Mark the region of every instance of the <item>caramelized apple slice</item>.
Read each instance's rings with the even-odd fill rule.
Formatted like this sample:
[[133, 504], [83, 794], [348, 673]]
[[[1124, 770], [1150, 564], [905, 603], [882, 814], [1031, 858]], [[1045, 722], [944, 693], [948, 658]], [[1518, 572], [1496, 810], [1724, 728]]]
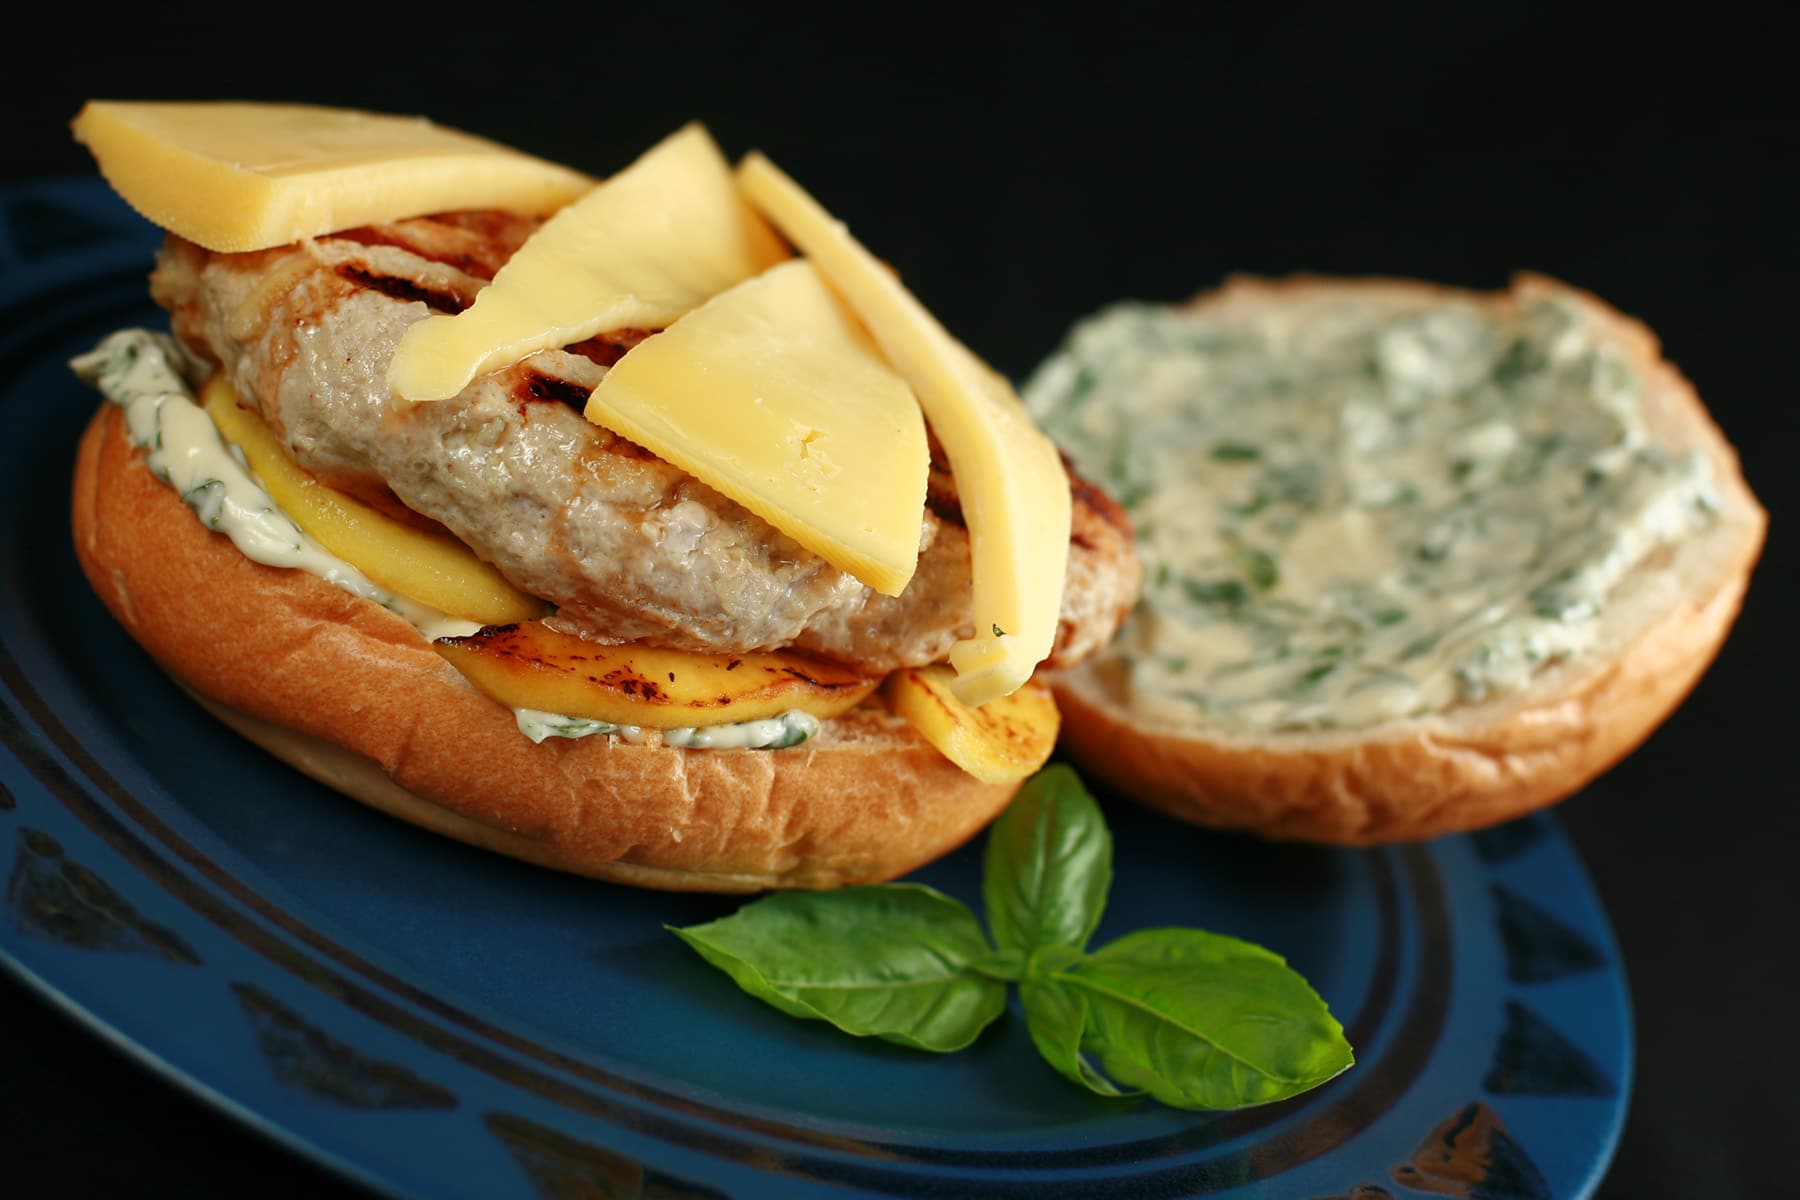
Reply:
[[955, 677], [951, 667], [940, 665], [897, 670], [888, 677], [882, 692], [891, 710], [911, 723], [932, 745], [969, 774], [986, 783], [1015, 782], [1033, 773], [1048, 760], [1057, 738], [1061, 718], [1049, 687], [1034, 678], [1010, 694], [973, 708], [957, 698], [951, 685]]
[[735, 655], [703, 654], [636, 644], [604, 645], [533, 622], [488, 627], [471, 636], [438, 639], [433, 646], [482, 692], [507, 705], [620, 724], [663, 729], [703, 726], [772, 718], [795, 708], [824, 719], [848, 710], [872, 692], [879, 681], [826, 660], [789, 652], [764, 652]]
[[486, 625], [526, 620], [547, 614], [549, 605], [513, 587], [503, 576], [448, 533], [412, 527], [318, 481], [294, 463], [259, 416], [240, 405], [234, 388], [223, 375], [217, 375], [203, 388], [202, 403], [226, 440], [237, 446], [273, 500], [309, 535], [382, 587], [456, 617]]

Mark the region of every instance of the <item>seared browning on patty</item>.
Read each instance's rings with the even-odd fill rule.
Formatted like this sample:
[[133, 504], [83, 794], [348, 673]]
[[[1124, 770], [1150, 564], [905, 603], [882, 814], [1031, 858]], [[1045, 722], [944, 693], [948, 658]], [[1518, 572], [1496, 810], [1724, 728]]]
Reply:
[[[934, 461], [917, 574], [900, 598], [875, 593], [709, 487], [581, 416], [587, 395], [641, 331], [620, 331], [564, 351], [543, 352], [479, 380], [450, 401], [414, 404], [392, 397], [384, 375], [403, 330], [435, 312], [461, 311], [536, 225], [527, 219], [484, 213], [409, 220], [255, 254], [217, 255], [171, 237], [152, 278], [152, 295], [172, 313], [174, 332], [199, 353], [224, 365], [245, 402], [255, 405], [299, 463], [337, 487], [438, 520], [521, 587], [558, 605], [557, 623], [598, 638], [721, 652], [794, 646], [885, 670], [941, 660], [953, 642], [972, 635], [968, 536], [950, 472]], [[1071, 475], [1074, 510], [1069, 569], [1053, 666], [1082, 659], [1110, 638], [1135, 597], [1139, 570], [1126, 520], [1112, 501]]]

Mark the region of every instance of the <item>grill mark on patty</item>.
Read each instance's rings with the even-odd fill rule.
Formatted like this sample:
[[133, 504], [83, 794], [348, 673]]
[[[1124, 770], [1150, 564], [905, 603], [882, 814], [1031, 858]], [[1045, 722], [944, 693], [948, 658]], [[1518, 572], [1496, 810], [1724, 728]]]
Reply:
[[364, 226], [328, 234], [329, 239], [346, 241], [365, 246], [383, 246], [401, 249], [420, 258], [450, 267], [468, 276], [489, 281], [538, 224], [535, 220], [510, 214], [478, 210], [431, 215], [378, 226]]
[[[590, 390], [585, 385], [526, 367], [517, 372], [510, 389], [515, 409], [523, 416], [528, 416], [533, 403], [559, 403], [584, 416]], [[597, 424], [594, 431], [603, 439], [593, 447], [595, 452], [640, 461], [661, 461], [651, 451]]]
[[335, 268], [337, 274], [348, 282], [403, 302], [422, 302], [435, 311], [443, 313], [459, 313], [468, 306], [455, 292], [426, 286], [416, 280], [378, 273], [364, 266], [345, 263]]
[[582, 356], [602, 366], [610, 367], [622, 358], [626, 352], [658, 330], [625, 328], [601, 333], [592, 338], [564, 347], [569, 352]]
[[[1082, 528], [1084, 510], [1127, 537], [1131, 536], [1130, 522], [1120, 507], [1099, 488], [1075, 473], [1065, 454], [1063, 464], [1070, 483], [1072, 507], [1075, 515], [1071, 530], [1070, 544], [1079, 549], [1092, 552], [1100, 548], [1099, 542]], [[947, 524], [967, 528], [959, 493], [952, 474], [934, 464], [928, 476], [925, 506], [931, 513]]]
[[[515, 406], [522, 416], [528, 415], [531, 403], [560, 403], [584, 415], [590, 392], [585, 385], [527, 368], [520, 371], [512, 389]], [[614, 455], [635, 460], [654, 460], [658, 457], [648, 450], [602, 427], [595, 427], [607, 440], [597, 448]]]
[[948, 472], [934, 469], [928, 474], [926, 498], [926, 508], [941, 520], [949, 524], [961, 527], [965, 524], [959, 493], [952, 477]]
[[526, 405], [532, 402], [560, 403], [579, 413], [585, 411], [590, 391], [581, 384], [537, 371], [528, 369], [521, 372], [513, 390], [521, 413], [526, 412]]
[[[1127, 538], [1131, 537], [1133, 532], [1129, 519], [1121, 506], [1109, 495], [1076, 472], [1070, 459], [1059, 451], [1059, 456], [1070, 482], [1072, 503], [1077, 509], [1086, 508]], [[1084, 541], [1076, 543], [1088, 549], [1095, 548]]]
[[423, 245], [419, 239], [400, 236], [392, 228], [382, 229], [364, 227], [331, 234], [329, 240], [342, 240], [368, 247], [385, 246], [404, 250], [421, 258], [451, 267], [465, 274], [484, 279], [491, 279], [493, 271], [482, 258], [465, 252], [449, 251], [441, 245]]

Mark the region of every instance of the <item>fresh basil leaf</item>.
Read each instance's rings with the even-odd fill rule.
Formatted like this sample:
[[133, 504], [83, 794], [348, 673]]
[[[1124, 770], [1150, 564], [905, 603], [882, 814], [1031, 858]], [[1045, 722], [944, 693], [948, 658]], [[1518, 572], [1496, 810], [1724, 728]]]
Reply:
[[991, 978], [1005, 982], [1016, 982], [1023, 977], [1026, 966], [1026, 961], [1024, 956], [1015, 951], [995, 952], [971, 964], [972, 969]]
[[1059, 763], [1034, 774], [991, 828], [986, 842], [983, 891], [988, 926], [998, 949], [1028, 954], [1047, 945], [1083, 947], [1098, 925], [1111, 881], [1112, 839], [1097, 804], [1073, 769]]
[[1086, 957], [1080, 948], [1066, 945], [1050, 944], [1033, 951], [1026, 961], [1020, 979], [1046, 980]]
[[1238, 939], [1191, 929], [1153, 929], [1124, 936], [1057, 974], [1057, 982], [1079, 991], [1085, 1001], [1086, 1023], [1081, 1045], [1114, 1081], [1144, 1090], [1165, 1104], [1188, 1109], [1231, 1109], [1284, 1099], [1311, 1089], [1347, 1069], [1355, 1059], [1341, 1027], [1313, 988], [1277, 954]]
[[1072, 986], [1053, 977], [1021, 981], [1020, 994], [1030, 1036], [1043, 1058], [1062, 1075], [1100, 1095], [1115, 1097], [1138, 1094], [1124, 1091], [1093, 1067], [1081, 1050], [1086, 1030], [1087, 1012], [1082, 994]]
[[824, 1020], [856, 1036], [874, 1036], [926, 1050], [949, 1051], [967, 1046], [1004, 1008], [1007, 985], [973, 969], [993, 954], [974, 915], [961, 903], [921, 884], [889, 884], [822, 892], [775, 892], [713, 922], [671, 930], [746, 991], [792, 1016]]

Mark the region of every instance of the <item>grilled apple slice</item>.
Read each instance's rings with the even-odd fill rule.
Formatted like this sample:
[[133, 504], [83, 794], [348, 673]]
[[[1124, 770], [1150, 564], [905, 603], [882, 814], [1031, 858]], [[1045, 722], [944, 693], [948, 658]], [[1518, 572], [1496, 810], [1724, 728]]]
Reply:
[[951, 686], [956, 674], [945, 665], [896, 670], [888, 677], [882, 693], [892, 711], [906, 719], [946, 757], [974, 777], [986, 783], [1015, 782], [1033, 773], [1048, 760], [1057, 738], [1061, 718], [1049, 688], [1035, 678], [1010, 694], [974, 707], [960, 701]]
[[451, 615], [486, 625], [526, 620], [546, 614], [551, 606], [515, 588], [495, 569], [446, 532], [412, 527], [324, 484], [295, 464], [259, 416], [239, 404], [235, 389], [223, 375], [215, 375], [202, 390], [202, 403], [225, 439], [237, 447], [274, 501], [308, 534], [380, 586]]
[[767, 652], [732, 655], [704, 654], [635, 644], [607, 646], [533, 622], [488, 627], [470, 636], [438, 639], [433, 646], [487, 696], [507, 705], [614, 723], [662, 729], [703, 726], [765, 719], [801, 709], [823, 720], [845, 711], [867, 697], [880, 681], [835, 663], [791, 652]]

